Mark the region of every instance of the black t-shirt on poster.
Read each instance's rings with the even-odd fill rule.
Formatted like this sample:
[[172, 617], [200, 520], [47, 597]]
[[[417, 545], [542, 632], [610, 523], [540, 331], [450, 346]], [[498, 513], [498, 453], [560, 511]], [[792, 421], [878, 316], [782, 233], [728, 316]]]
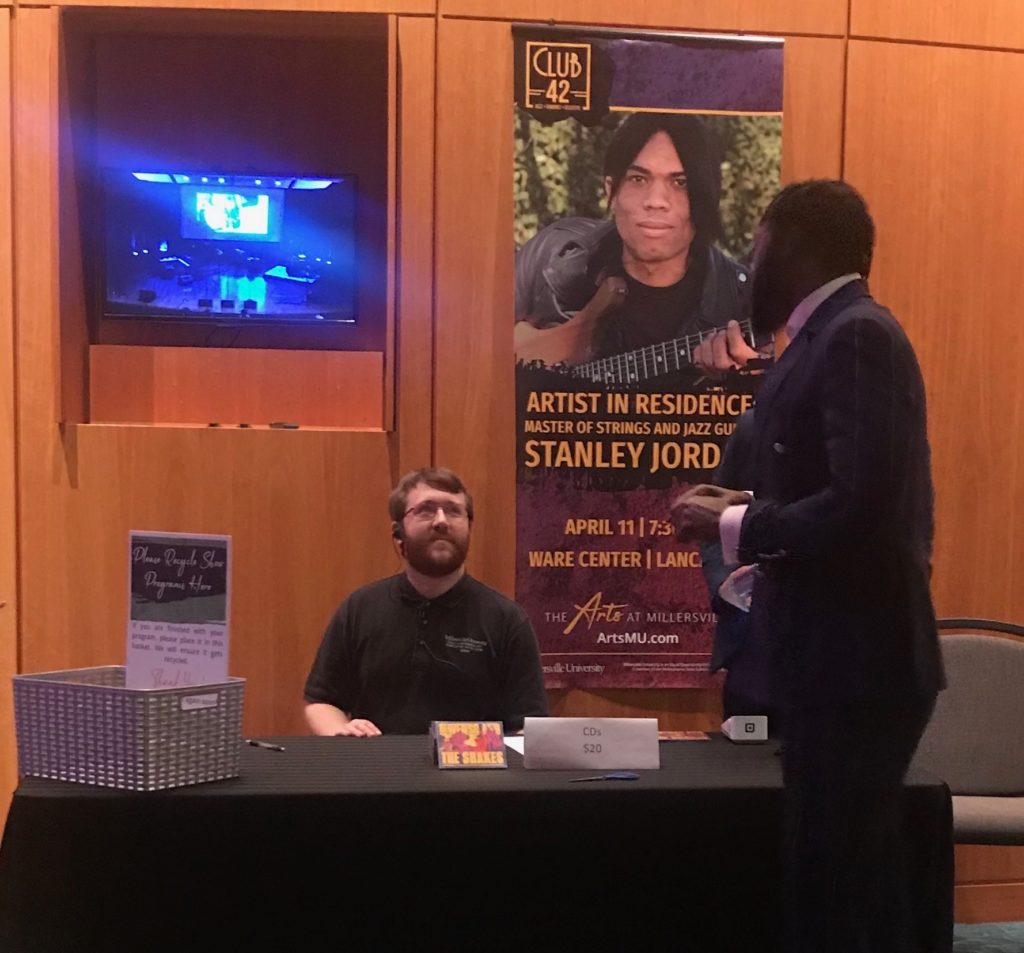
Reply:
[[669, 286], [659, 287], [647, 285], [635, 279], [622, 269], [620, 275], [626, 281], [627, 293], [622, 305], [602, 319], [597, 332], [596, 357], [611, 357], [681, 337], [698, 330], [697, 317], [706, 274], [706, 254], [691, 256], [686, 272], [680, 280]]

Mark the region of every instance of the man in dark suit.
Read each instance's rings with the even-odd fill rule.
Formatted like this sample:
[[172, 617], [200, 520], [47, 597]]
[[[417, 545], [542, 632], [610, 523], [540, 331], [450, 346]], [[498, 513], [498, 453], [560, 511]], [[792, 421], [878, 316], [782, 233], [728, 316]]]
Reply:
[[760, 226], [754, 253], [753, 310], [755, 323], [762, 332], [785, 328], [790, 343], [763, 382], [755, 408], [755, 475], [752, 496], [709, 486], [696, 487], [677, 499], [672, 512], [681, 539], [720, 538], [727, 558], [735, 544], [739, 561], [759, 566], [752, 601], [752, 623], [771, 643], [776, 696], [782, 705], [785, 736], [787, 950], [793, 953], [913, 953], [928, 925], [911, 923], [899, 866], [899, 801], [903, 777], [944, 681], [929, 588], [933, 517], [924, 387], [913, 349], [894, 317], [871, 298], [867, 288], [875, 228], [861, 196], [841, 181], [809, 181], [788, 186], [773, 200]]

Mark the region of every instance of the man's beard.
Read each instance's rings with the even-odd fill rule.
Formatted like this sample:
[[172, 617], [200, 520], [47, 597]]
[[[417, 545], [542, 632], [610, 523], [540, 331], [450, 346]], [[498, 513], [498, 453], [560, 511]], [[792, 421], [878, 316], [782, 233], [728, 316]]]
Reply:
[[[407, 538], [404, 541], [404, 556], [410, 567], [425, 576], [439, 578], [458, 570], [464, 563], [468, 553], [468, 537], [461, 540], [452, 535], [433, 534], [427, 538], [418, 540]], [[433, 552], [432, 545], [439, 540], [445, 540], [451, 544], [442, 552]]]
[[793, 292], [790, 283], [786, 280], [784, 267], [771, 261], [767, 256], [754, 270], [751, 291], [751, 322], [754, 332], [759, 335], [774, 333], [785, 325], [798, 301], [793, 301]]

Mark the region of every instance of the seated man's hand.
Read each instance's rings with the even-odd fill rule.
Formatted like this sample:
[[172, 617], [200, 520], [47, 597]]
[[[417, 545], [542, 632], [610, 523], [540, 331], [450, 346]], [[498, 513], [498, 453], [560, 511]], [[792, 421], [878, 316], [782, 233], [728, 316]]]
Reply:
[[721, 379], [731, 370], [744, 368], [749, 361], [762, 359], [763, 355], [748, 345], [736, 320], [728, 321], [726, 328], [715, 332], [704, 338], [692, 354], [693, 364], [697, 367], [708, 377], [715, 379]]
[[671, 509], [671, 518], [676, 529], [678, 540], [682, 542], [695, 541], [713, 541], [719, 537], [719, 523], [723, 512], [730, 506], [749, 503], [752, 498], [749, 493], [701, 484], [683, 493], [673, 503]]
[[342, 728], [335, 732], [335, 736], [358, 737], [369, 737], [380, 736], [382, 733], [378, 727], [371, 721], [364, 719], [350, 719]]

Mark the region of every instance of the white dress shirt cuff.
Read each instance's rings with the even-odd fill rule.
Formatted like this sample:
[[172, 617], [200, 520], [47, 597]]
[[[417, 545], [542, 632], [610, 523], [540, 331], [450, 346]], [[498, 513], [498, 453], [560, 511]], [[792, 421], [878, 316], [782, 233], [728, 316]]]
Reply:
[[719, 525], [723, 562], [727, 565], [735, 565], [739, 563], [738, 550], [742, 520], [748, 508], [747, 504], [729, 506], [723, 511]]

